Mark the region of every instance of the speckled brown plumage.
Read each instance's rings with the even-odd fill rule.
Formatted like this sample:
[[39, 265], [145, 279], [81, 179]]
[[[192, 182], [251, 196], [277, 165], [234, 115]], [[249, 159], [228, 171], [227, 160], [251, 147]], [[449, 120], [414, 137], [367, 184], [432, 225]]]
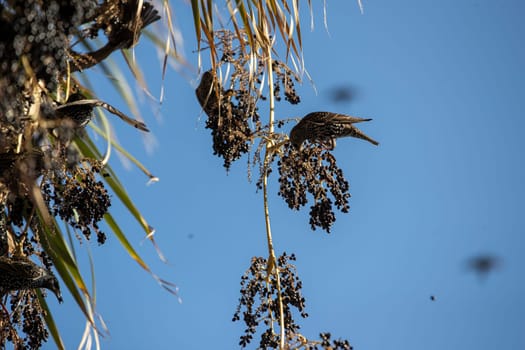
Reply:
[[290, 141], [297, 149], [301, 149], [303, 142], [307, 140], [313, 143], [318, 143], [330, 149], [335, 148], [337, 138], [348, 137], [348, 136], [365, 140], [377, 146], [379, 143], [366, 135], [352, 124], [373, 120], [368, 118], [361, 118], [337, 113], [327, 112], [312, 112], [305, 116], [290, 132]]
[[0, 259], [0, 294], [4, 294], [10, 291], [19, 290], [39, 288], [45, 288], [51, 290], [56, 296], [59, 302], [62, 302], [62, 298], [58, 281], [54, 275], [44, 268], [39, 266], [27, 258], [25, 257], [15, 257], [11, 258], [3, 256]]

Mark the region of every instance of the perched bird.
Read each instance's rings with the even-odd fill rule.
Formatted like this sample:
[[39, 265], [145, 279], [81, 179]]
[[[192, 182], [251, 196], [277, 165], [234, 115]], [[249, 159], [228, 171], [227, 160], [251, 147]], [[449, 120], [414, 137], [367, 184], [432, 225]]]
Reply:
[[[121, 0], [117, 2], [117, 8], [110, 7], [108, 10], [112, 17], [111, 26], [105, 30], [108, 37], [109, 43], [115, 44], [120, 48], [131, 48], [137, 44], [141, 32], [145, 27], [161, 18], [153, 5], [146, 1], [134, 0]], [[142, 3], [142, 8], [138, 8]]]
[[290, 140], [293, 146], [300, 150], [304, 141], [307, 140], [314, 143], [318, 143], [326, 147], [331, 150], [335, 148], [337, 138], [349, 136], [365, 140], [377, 146], [379, 143], [366, 135], [352, 124], [373, 120], [335, 113], [327, 112], [312, 112], [301, 119], [298, 124], [293, 127], [290, 133]]
[[127, 116], [122, 112], [107, 103], [97, 99], [88, 99], [82, 94], [77, 92], [70, 95], [66, 103], [57, 107], [55, 110], [55, 122], [58, 121], [63, 126], [75, 128], [81, 128], [86, 126], [90, 122], [93, 117], [93, 109], [96, 107], [101, 107], [120, 118], [125, 122], [134, 127], [140, 130], [147, 132], [149, 131], [145, 124]]
[[94, 115], [93, 110], [93, 105], [88, 104], [74, 105], [68, 105], [73, 102], [85, 100], [87, 98], [82, 94], [78, 92], [70, 95], [65, 105], [59, 106], [56, 110], [56, 118], [62, 120], [69, 120], [72, 122], [72, 126], [76, 128], [80, 128], [86, 126], [90, 122]]
[[196, 90], [195, 90], [197, 98], [201, 106], [204, 111], [208, 116], [213, 117], [219, 115], [219, 94], [216, 90], [215, 84], [217, 88], [222, 89], [216, 80], [214, 75], [211, 70], [210, 70], [203, 73], [200, 83]]
[[31, 289], [38, 288], [45, 288], [51, 290], [56, 296], [59, 302], [62, 303], [63, 301], [58, 281], [52, 273], [46, 269], [37, 265], [26, 257], [15, 257], [11, 258], [2, 256], [0, 258], [0, 294], [2, 295], [10, 291]]
[[161, 18], [158, 12], [152, 4], [146, 1], [140, 0], [107, 0], [102, 2], [97, 8], [94, 15], [86, 19], [84, 23], [93, 23], [83, 31], [87, 37], [92, 38], [96, 37], [101, 29], [108, 38], [108, 42], [103, 46], [96, 50], [85, 53], [79, 53], [70, 48], [69, 53], [73, 61], [71, 68], [72, 71], [82, 71], [99, 63], [105, 59], [115, 50], [132, 48], [138, 43], [142, 30], [147, 26]]

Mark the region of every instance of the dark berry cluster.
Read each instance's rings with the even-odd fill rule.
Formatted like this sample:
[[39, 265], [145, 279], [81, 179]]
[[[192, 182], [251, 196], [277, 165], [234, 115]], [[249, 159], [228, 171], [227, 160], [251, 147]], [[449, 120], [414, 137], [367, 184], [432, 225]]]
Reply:
[[278, 162], [279, 178], [280, 189], [278, 193], [286, 202], [291, 209], [298, 210], [308, 202], [307, 193], [310, 193], [313, 198], [313, 204], [310, 209], [310, 224], [313, 230], [320, 227], [329, 233], [331, 227], [336, 220], [333, 208], [334, 207], [345, 213], [349, 211], [348, 199], [350, 198], [349, 183], [344, 177], [342, 170], [337, 166], [335, 158], [332, 153], [321, 147], [309, 144], [301, 152], [288, 143], [284, 147], [284, 154]]
[[233, 161], [239, 159], [243, 154], [248, 152], [250, 148], [250, 139], [252, 132], [248, 123], [249, 117], [240, 107], [240, 103], [236, 106], [232, 101], [232, 96], [231, 91], [224, 91], [214, 72], [208, 71], [204, 73], [196, 92], [197, 97], [208, 118], [206, 122], [206, 128], [211, 129], [214, 154], [224, 159], [224, 168], [229, 169]]
[[76, 28], [85, 21], [88, 16], [92, 14], [97, 4], [97, 0], [52, 0], [48, 1], [28, 0], [15, 0], [17, 1], [1, 2], [0, 7], [0, 31], [2, 35], [0, 42], [0, 56], [2, 60], [0, 64], [0, 88], [4, 95], [0, 102], [0, 115], [16, 115], [22, 112], [21, 105], [13, 102], [19, 100], [20, 92], [26, 88], [27, 72], [23, 65], [25, 61], [30, 63], [32, 72], [38, 80], [43, 81], [49, 91], [53, 91], [56, 87], [58, 77], [66, 71], [67, 53], [69, 45], [69, 36], [75, 33]]
[[100, 169], [96, 161], [92, 162], [96, 165], [86, 168], [78, 166], [71, 170], [67, 170], [61, 174], [55, 171], [55, 176], [61, 176], [60, 182], [60, 186], [56, 185], [58, 179], [54, 179], [54, 187], [49, 181], [44, 184], [45, 199], [50, 203], [53, 210], [53, 214], [59, 216], [74, 228], [80, 230], [88, 240], [90, 238], [92, 230], [96, 232], [98, 244], [103, 244], [106, 239], [106, 235], [98, 228], [98, 223], [107, 212], [111, 203], [109, 195], [102, 182], [96, 180], [96, 174]]
[[[241, 39], [231, 31], [225, 30], [214, 31], [216, 42], [213, 47], [221, 53], [215, 65], [215, 69], [205, 72], [196, 91], [197, 98], [202, 108], [208, 117], [206, 127], [212, 130], [214, 154], [224, 158], [224, 167], [228, 170], [233, 162], [249, 151], [256, 136], [273, 137], [267, 133], [268, 128], [261, 127], [257, 104], [258, 100], [267, 100], [262, 93], [264, 89], [265, 75], [267, 71], [267, 58], [257, 52], [250, 52], [247, 38]], [[271, 63], [274, 76], [274, 95], [277, 101], [281, 101], [281, 94], [284, 89], [285, 100], [293, 104], [299, 103], [300, 99], [295, 89], [295, 82], [300, 82], [300, 78], [283, 62], [276, 60]], [[218, 73], [224, 65], [230, 66], [231, 73], [221, 84]], [[254, 60], [257, 64], [253, 65]]]
[[295, 82], [301, 83], [300, 77], [294, 72], [284, 63], [280, 61], [275, 60], [272, 67], [276, 77], [274, 84], [274, 94], [277, 101], [281, 100], [280, 94], [281, 86], [284, 88], [284, 92], [285, 100], [292, 104], [296, 104], [300, 103], [300, 96], [296, 93], [295, 86]]
[[[318, 334], [321, 339], [321, 343], [322, 349], [329, 350], [327, 349], [334, 350], [352, 350], [353, 348], [348, 340], [338, 339], [331, 340], [332, 335], [329, 332]], [[312, 350], [316, 350], [319, 348], [316, 346], [313, 347], [308, 349]]]
[[[38, 303], [33, 300], [27, 300], [23, 303], [25, 306], [22, 310], [23, 319], [22, 330], [26, 335], [24, 339], [29, 349], [39, 349], [48, 337], [48, 332], [42, 316], [43, 311]], [[27, 296], [27, 299], [37, 299], [35, 293], [36, 292], [26, 292]]]
[[[102, 107], [139, 129], [147, 131], [141, 122], [131, 121], [106, 103], [82, 104], [84, 97], [78, 93], [86, 91], [70, 73], [88, 68], [99, 63], [116, 50], [130, 47], [136, 44], [142, 29], [160, 18], [157, 10], [148, 1], [122, 0], [16, 0], [0, 1], [0, 135], [0, 260], [9, 267], [13, 267], [19, 257], [41, 261], [33, 267], [43, 265], [51, 272], [52, 262], [45, 250], [42, 214], [46, 212], [63, 219], [65, 223], [88, 238], [96, 233], [99, 244], [104, 243], [106, 236], [97, 226], [110, 207], [110, 197], [102, 182], [96, 180], [102, 165], [96, 161], [82, 161], [74, 136], [82, 136], [81, 128], [91, 120], [93, 107]], [[16, 349], [38, 349], [48, 337], [43, 318], [43, 311], [34, 290], [12, 288], [15, 292], [5, 293], [8, 289], [2, 284], [1, 300], [11, 300], [12, 314], [6, 316], [3, 303], [0, 308], [0, 348], [10, 347], [5, 343], [11, 342]], [[78, 53], [73, 48], [74, 44], [97, 36], [102, 31], [108, 40], [106, 45], [86, 53]], [[27, 278], [10, 278], [22, 287], [41, 288], [58, 287], [58, 280], [54, 279], [40, 279], [41, 285], [26, 286]], [[142, 6], [141, 17], [136, 16], [138, 5]], [[5, 270], [0, 276], [7, 280]], [[69, 96], [67, 103], [63, 105], [65, 96]], [[70, 83], [74, 86], [65, 92]], [[67, 119], [72, 123], [62, 123]]]
[[246, 326], [245, 332], [240, 338], [240, 347], [246, 347], [253, 339], [260, 325], [264, 325], [265, 329], [261, 331], [259, 349], [278, 348], [280, 337], [274, 327], [279, 324], [280, 311], [279, 294], [279, 283], [284, 319], [284, 326], [288, 335], [297, 333], [300, 327], [295, 323], [292, 310], [296, 309], [303, 318], [309, 316], [305, 311], [305, 301], [301, 292], [302, 284], [298, 276], [294, 265], [289, 262], [295, 260], [295, 256], [284, 253], [277, 260], [275, 269], [268, 273], [268, 262], [265, 258], [259, 257], [252, 258], [251, 266], [241, 278], [241, 295], [237, 309], [233, 317], [233, 321], [243, 320]]
[[[40, 349], [47, 340], [49, 336], [43, 317], [43, 311], [38, 300], [35, 290], [21, 291], [12, 295], [10, 301], [11, 308], [10, 317], [5, 315], [5, 310], [0, 309], [1, 320], [0, 335], [0, 346], [2, 349], [6, 348], [6, 342], [8, 341], [14, 344], [16, 349]], [[17, 328], [22, 330], [26, 337], [21, 338], [16, 331]]]
[[[49, 335], [44, 320], [44, 313], [37, 294], [37, 289], [41, 287], [51, 289], [61, 303], [62, 298], [58, 281], [50, 270], [52, 264], [49, 258], [41, 248], [38, 237], [42, 237], [37, 220], [34, 216], [27, 221], [27, 225], [31, 227], [30, 231], [18, 233], [14, 230], [13, 207], [2, 205], [0, 209], [0, 245], [7, 248], [2, 250], [0, 256], [0, 296], [4, 301], [9, 300], [12, 311], [7, 313], [3, 301], [0, 310], [0, 348], [5, 349], [7, 342], [11, 342], [15, 349], [39, 349], [47, 340]], [[45, 268], [28, 258], [30, 256], [38, 256], [47, 268]], [[34, 213], [28, 200], [28, 210]], [[26, 335], [22, 337], [19, 334], [19, 330]], [[27, 238], [31, 231], [32, 235], [28, 240]]]
[[[226, 30], [220, 30], [214, 33], [217, 40], [216, 47], [221, 53], [221, 60], [216, 64], [216, 69], [205, 72], [196, 91], [197, 98], [201, 106], [208, 117], [205, 128], [211, 129], [212, 133], [214, 154], [224, 159], [224, 167], [228, 170], [233, 162], [237, 160], [244, 154], [249, 152], [253, 139], [253, 135], [260, 130], [260, 122], [258, 112], [257, 101], [261, 97], [258, 88], [261, 82], [260, 78], [264, 71], [264, 65], [260, 62], [254, 75], [250, 74], [249, 62], [250, 57], [245, 50], [245, 43], [239, 43], [234, 33]], [[221, 84], [217, 73], [223, 65], [230, 65], [233, 69], [231, 75]]]

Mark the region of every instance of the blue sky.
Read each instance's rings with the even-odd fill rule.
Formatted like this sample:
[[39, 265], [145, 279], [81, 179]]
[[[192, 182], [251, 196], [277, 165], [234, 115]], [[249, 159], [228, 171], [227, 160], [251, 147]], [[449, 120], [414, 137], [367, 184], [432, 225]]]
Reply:
[[[279, 196], [275, 178], [270, 181], [270, 208], [276, 252], [295, 253], [310, 318], [299, 321], [304, 335], [313, 338], [325, 331], [349, 340], [355, 349], [525, 349], [525, 308], [523, 199], [525, 195], [523, 157], [525, 124], [523, 18], [525, 6], [521, 1], [365, 1], [362, 16], [355, 1], [328, 1], [329, 34], [323, 27], [321, 11], [315, 16], [316, 31], [306, 30], [310, 19], [304, 16], [303, 30], [305, 63], [316, 84], [317, 96], [307, 81], [299, 89], [303, 102], [296, 106], [279, 103], [276, 112], [278, 118], [301, 116], [311, 111], [324, 110], [375, 118], [361, 129], [382, 143], [378, 148], [357, 139], [341, 139], [334, 153], [351, 186], [350, 214], [339, 214], [331, 234], [309, 230], [308, 209], [292, 213]], [[211, 139], [188, 77], [170, 70], [165, 81], [166, 99], [161, 107], [142, 102], [142, 112], [158, 145], [151, 154], [145, 151], [136, 131], [115, 120], [119, 140], [136, 154], [161, 181], [149, 187], [140, 171], [125, 169], [115, 156], [112, 161], [144, 215], [156, 229], [157, 240], [171, 264], [162, 264], [136, 224], [116, 202], [112, 208], [135, 247], [158, 274], [179, 285], [182, 302], [163, 290], [129, 258], [111, 234], [105, 245], [83, 244], [77, 253], [85, 257], [88, 245], [96, 260], [98, 310], [112, 333], [101, 341], [104, 349], [169, 349], [236, 348], [244, 325], [230, 322], [239, 298], [240, 278], [254, 256], [266, 256], [262, 195], [246, 179], [246, 160], [238, 161], [226, 175], [220, 159], [212, 156]], [[65, 296], [65, 304], [57, 305], [49, 298], [67, 346], [76, 349], [84, 324], [71, 296]], [[152, 92], [159, 95], [161, 71], [157, 56], [144, 39], [135, 51], [143, 66]], [[488, 253], [502, 258], [501, 267], [482, 280], [465, 267], [469, 257]], [[183, 30], [187, 60], [196, 65], [189, 8], [175, 2], [176, 17]], [[333, 103], [328, 96], [331, 87], [353, 85], [357, 95], [351, 103]], [[99, 97], [122, 108], [112, 91], [101, 88]], [[101, 72], [94, 70], [93, 79], [101, 79]]]

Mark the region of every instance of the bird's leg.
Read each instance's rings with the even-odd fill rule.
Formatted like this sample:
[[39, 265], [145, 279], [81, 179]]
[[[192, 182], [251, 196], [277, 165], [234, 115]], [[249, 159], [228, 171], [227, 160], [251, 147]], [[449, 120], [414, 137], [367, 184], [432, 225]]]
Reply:
[[319, 143], [325, 150], [330, 151], [335, 149], [336, 143], [336, 139], [334, 138], [330, 138], [329, 140], [325, 140], [319, 141]]
[[331, 150], [330, 151], [335, 149], [336, 145], [336, 140], [335, 138], [331, 138], [330, 141], [330, 148], [327, 150]]

